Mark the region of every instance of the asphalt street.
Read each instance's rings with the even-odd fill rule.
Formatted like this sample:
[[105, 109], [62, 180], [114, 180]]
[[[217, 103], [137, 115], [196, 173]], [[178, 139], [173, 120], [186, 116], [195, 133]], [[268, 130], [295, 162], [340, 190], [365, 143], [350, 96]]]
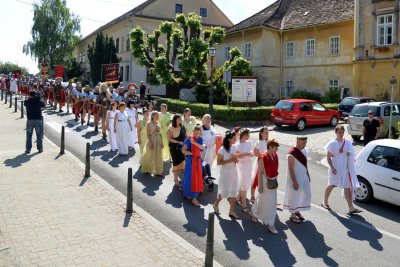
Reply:
[[[320, 207], [324, 188], [327, 181], [327, 168], [320, 164], [322, 157], [318, 154], [312, 154], [308, 163], [312, 181], [312, 210], [303, 214], [307, 220], [299, 226], [288, 221], [289, 214], [278, 206], [276, 227], [280, 233], [276, 237], [269, 233], [266, 226], [252, 223], [250, 217], [236, 208], [241, 220], [235, 221], [228, 217], [228, 201], [221, 202], [221, 216], [217, 216], [215, 222], [215, 240], [214, 251], [216, 260], [226, 266], [378, 266], [398, 266], [398, 249], [400, 245], [400, 207], [375, 200], [368, 204], [357, 204], [364, 212], [359, 216], [348, 216], [345, 201], [339, 190], [333, 191], [330, 202], [333, 211], [329, 212]], [[199, 200], [203, 206], [199, 208], [194, 207], [191, 203], [183, 198], [179, 190], [175, 187], [169, 163], [163, 166], [167, 176], [163, 178], [141, 175], [139, 163], [139, 146], [135, 146], [135, 152], [130, 153], [129, 157], [118, 156], [115, 152], [110, 152], [108, 142], [101, 140], [101, 135], [93, 132], [93, 127], [82, 126], [74, 122], [72, 115], [60, 114], [47, 110], [44, 115], [46, 137], [56, 144], [60, 144], [61, 126], [66, 127], [66, 152], [73, 154], [84, 162], [86, 141], [91, 144], [91, 169], [119, 191], [126, 195], [127, 171], [130, 166], [134, 169], [133, 198], [135, 203], [200, 250], [205, 251], [208, 212], [213, 212], [212, 206], [218, 189], [216, 184], [214, 192], [204, 192]], [[279, 149], [280, 166], [278, 203], [282, 203], [285, 185], [286, 169], [286, 153], [289, 147], [282, 143]], [[216, 165], [212, 170], [214, 176], [219, 177], [219, 169]], [[253, 133], [250, 140], [255, 141], [258, 135]], [[81, 187], [86, 183], [82, 174]], [[121, 214], [122, 222], [125, 214]]]

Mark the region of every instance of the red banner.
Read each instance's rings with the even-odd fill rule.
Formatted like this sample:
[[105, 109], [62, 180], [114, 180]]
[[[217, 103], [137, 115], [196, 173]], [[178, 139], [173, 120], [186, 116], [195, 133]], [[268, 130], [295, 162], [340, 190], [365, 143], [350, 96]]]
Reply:
[[46, 76], [48, 75], [48, 71], [49, 65], [46, 63], [41, 63], [41, 74], [42, 76]]
[[19, 69], [15, 70], [13, 72], [14, 77], [18, 79], [21, 75], [21, 70]]
[[118, 83], [119, 81], [119, 64], [104, 64], [103, 67], [103, 77], [105, 82], [112, 83]]
[[64, 68], [65, 70], [64, 66], [59, 65], [55, 65], [54, 68], [54, 77], [56, 78], [58, 77], [63, 78], [64, 74]]

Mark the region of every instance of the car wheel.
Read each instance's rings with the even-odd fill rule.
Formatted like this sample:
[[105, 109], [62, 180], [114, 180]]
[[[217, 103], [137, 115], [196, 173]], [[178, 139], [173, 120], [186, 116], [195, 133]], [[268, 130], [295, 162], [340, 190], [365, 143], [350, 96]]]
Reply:
[[282, 127], [282, 124], [278, 123], [275, 123], [275, 126], [278, 127]]
[[355, 195], [355, 199], [359, 202], [365, 203], [369, 201], [373, 195], [372, 187], [371, 186], [367, 180], [361, 177], [358, 177], [359, 181], [360, 187], [356, 189]]
[[338, 123], [338, 118], [335, 116], [333, 116], [330, 121], [330, 125], [333, 127], [337, 127], [336, 126]]
[[299, 119], [296, 124], [296, 129], [299, 131], [301, 131], [305, 129], [306, 125], [306, 121], [303, 119]]
[[353, 140], [358, 142], [359, 140], [360, 142], [361, 136], [351, 135], [353, 136], [351, 136]]

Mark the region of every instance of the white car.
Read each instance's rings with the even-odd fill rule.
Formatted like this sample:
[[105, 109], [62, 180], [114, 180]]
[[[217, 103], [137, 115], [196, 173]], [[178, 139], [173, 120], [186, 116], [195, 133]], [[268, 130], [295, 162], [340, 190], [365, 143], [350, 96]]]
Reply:
[[356, 200], [360, 202], [366, 202], [373, 197], [400, 206], [400, 140], [383, 139], [373, 141], [363, 148], [357, 156], [355, 162], [355, 166], [360, 185], [356, 192]]

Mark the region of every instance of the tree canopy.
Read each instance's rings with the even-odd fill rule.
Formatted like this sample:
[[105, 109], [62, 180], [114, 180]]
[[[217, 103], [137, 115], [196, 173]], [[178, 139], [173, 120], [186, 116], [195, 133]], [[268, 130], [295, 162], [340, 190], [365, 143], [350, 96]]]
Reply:
[[[140, 26], [133, 28], [130, 34], [131, 51], [133, 56], [137, 59], [138, 63], [149, 71], [149, 78], [148, 82], [153, 85], [166, 84], [170, 95], [176, 96], [180, 88], [191, 88], [199, 83], [208, 83], [206, 63], [208, 62], [209, 54], [209, 47], [214, 46], [222, 41], [225, 36], [225, 32], [223, 28], [219, 27], [213, 27], [210, 29], [202, 30], [201, 17], [194, 13], [189, 13], [188, 16], [181, 14], [176, 15], [175, 23], [167, 21], [161, 23], [158, 28], [152, 34], [147, 36]], [[165, 44], [161, 44], [161, 38], [165, 40]]]
[[30, 55], [39, 62], [45, 62], [49, 64], [51, 68], [55, 65], [59, 64], [64, 65], [71, 56], [75, 46], [79, 41], [79, 37], [76, 33], [80, 32], [80, 19], [66, 7], [66, 0], [42, 0], [38, 3], [35, 3], [33, 9], [34, 13], [33, 24], [31, 31], [32, 40], [28, 41], [23, 47], [23, 52]]
[[20, 69], [23, 76], [24, 75], [28, 75], [29, 73], [28, 69], [26, 68], [10, 62], [4, 62], [0, 61], [0, 73], [3, 74], [7, 74], [11, 73], [15, 70], [16, 70]]
[[102, 64], [117, 63], [119, 62], [117, 55], [117, 51], [112, 37], [104, 36], [101, 32], [97, 34], [95, 41], [92, 44], [88, 46], [88, 56], [90, 67], [91, 73], [91, 77], [94, 84], [96, 84], [102, 80]]

